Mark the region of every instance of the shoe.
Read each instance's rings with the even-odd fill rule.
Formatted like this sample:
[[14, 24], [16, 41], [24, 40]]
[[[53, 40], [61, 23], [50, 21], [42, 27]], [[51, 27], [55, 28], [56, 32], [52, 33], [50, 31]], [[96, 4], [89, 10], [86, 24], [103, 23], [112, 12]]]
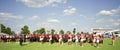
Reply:
[[83, 47], [83, 46], [84, 45], [80, 46]]
[[97, 48], [99, 48], [98, 45]]

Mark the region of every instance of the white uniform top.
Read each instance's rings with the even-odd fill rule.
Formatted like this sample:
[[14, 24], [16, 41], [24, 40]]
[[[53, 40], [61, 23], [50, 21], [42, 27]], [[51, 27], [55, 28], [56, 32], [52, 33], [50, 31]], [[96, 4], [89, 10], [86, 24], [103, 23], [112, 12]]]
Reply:
[[49, 36], [50, 39], [48, 40], [52, 40], [52, 35]]
[[78, 39], [78, 36], [76, 34], [75, 39]]

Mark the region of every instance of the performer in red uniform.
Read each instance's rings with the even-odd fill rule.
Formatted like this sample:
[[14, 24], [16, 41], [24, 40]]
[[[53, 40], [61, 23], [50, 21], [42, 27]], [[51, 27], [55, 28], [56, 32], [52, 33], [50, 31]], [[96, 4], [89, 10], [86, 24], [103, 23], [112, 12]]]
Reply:
[[79, 38], [78, 40], [78, 35], [75, 35], [75, 40], [76, 46], [78, 44]]
[[100, 36], [98, 34], [96, 37], [96, 47], [99, 48]]
[[52, 34], [50, 34], [49, 37], [49, 44], [52, 44]]
[[71, 45], [72, 43], [72, 36], [73, 35], [69, 34], [68, 45]]
[[85, 34], [82, 32], [81, 32], [80, 37], [80, 41], [82, 48], [83, 46], [83, 44], [86, 39]]
[[44, 35], [40, 35], [39, 38], [39, 39], [42, 45], [43, 42], [44, 36]]
[[112, 40], [112, 44], [114, 47], [114, 43], [116, 39], [115, 35], [112, 33], [112, 38], [111, 36]]
[[92, 39], [93, 44], [91, 45], [95, 46], [97, 37], [96, 33], [98, 32], [93, 32], [93, 36], [92, 34], [93, 38], [93, 41]]
[[62, 45], [63, 44], [62, 39], [62, 35], [59, 35], [59, 44]]

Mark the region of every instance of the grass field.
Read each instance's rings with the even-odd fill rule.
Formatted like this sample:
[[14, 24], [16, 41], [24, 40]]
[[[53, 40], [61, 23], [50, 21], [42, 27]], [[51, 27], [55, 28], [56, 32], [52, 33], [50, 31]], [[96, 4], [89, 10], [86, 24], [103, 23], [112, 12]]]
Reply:
[[89, 44], [90, 43], [86, 43], [85, 42], [84, 47], [82, 47], [78, 45], [75, 44], [75, 43], [71, 45], [67, 45], [67, 43], [62, 44], [64, 45], [60, 45], [57, 43], [55, 43], [51, 45], [48, 43], [41, 44], [38, 42], [26, 43], [25, 42], [23, 46], [20, 46], [19, 43], [13, 42], [8, 43], [2, 42], [0, 42], [0, 50], [120, 50], [120, 38], [117, 38], [115, 42], [115, 46], [112, 46], [111, 43], [111, 39], [110, 38], [106, 38], [105, 40], [104, 38], [104, 43], [102, 44], [100, 44], [99, 48], [94, 47]]

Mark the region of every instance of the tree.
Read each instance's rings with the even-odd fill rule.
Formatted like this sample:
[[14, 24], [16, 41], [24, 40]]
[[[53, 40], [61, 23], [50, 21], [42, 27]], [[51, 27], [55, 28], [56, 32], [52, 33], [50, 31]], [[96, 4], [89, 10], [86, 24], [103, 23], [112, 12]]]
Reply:
[[54, 34], [55, 30], [53, 29], [51, 29], [51, 34]]
[[50, 32], [48, 29], [47, 31], [48, 35]]
[[35, 34], [36, 33], [40, 33], [41, 34], [46, 33], [45, 28], [41, 28], [33, 32]]
[[11, 28], [7, 27], [6, 30], [6, 34], [10, 34], [9, 35], [13, 34], [11, 30]]
[[15, 34], [14, 31], [12, 31], [10, 27], [7, 27], [2, 24], [0, 24], [0, 31], [1, 33], [5, 33], [10, 35]]
[[69, 31], [66, 32], [69, 34], [71, 34], [71, 32]]
[[22, 32], [21, 30], [21, 34], [30, 34], [29, 28], [26, 24], [22, 29], [21, 27]]
[[39, 32], [41, 34], [46, 33], [45, 28], [40, 28], [42, 29], [38, 30], [38, 34]]
[[80, 34], [78, 31], [77, 34]]
[[87, 35], [89, 35], [89, 32], [84, 33]]
[[33, 31], [33, 34], [38, 33], [35, 31]]
[[64, 34], [64, 30], [60, 30], [59, 32], [60, 34]]
[[73, 31], [74, 35], [76, 32], [76, 28], [74, 28]]
[[1, 33], [6, 33], [6, 27], [2, 24], [0, 24], [1, 30], [0, 29]]
[[13, 31], [10, 32], [13, 34], [15, 34], [15, 32]]

